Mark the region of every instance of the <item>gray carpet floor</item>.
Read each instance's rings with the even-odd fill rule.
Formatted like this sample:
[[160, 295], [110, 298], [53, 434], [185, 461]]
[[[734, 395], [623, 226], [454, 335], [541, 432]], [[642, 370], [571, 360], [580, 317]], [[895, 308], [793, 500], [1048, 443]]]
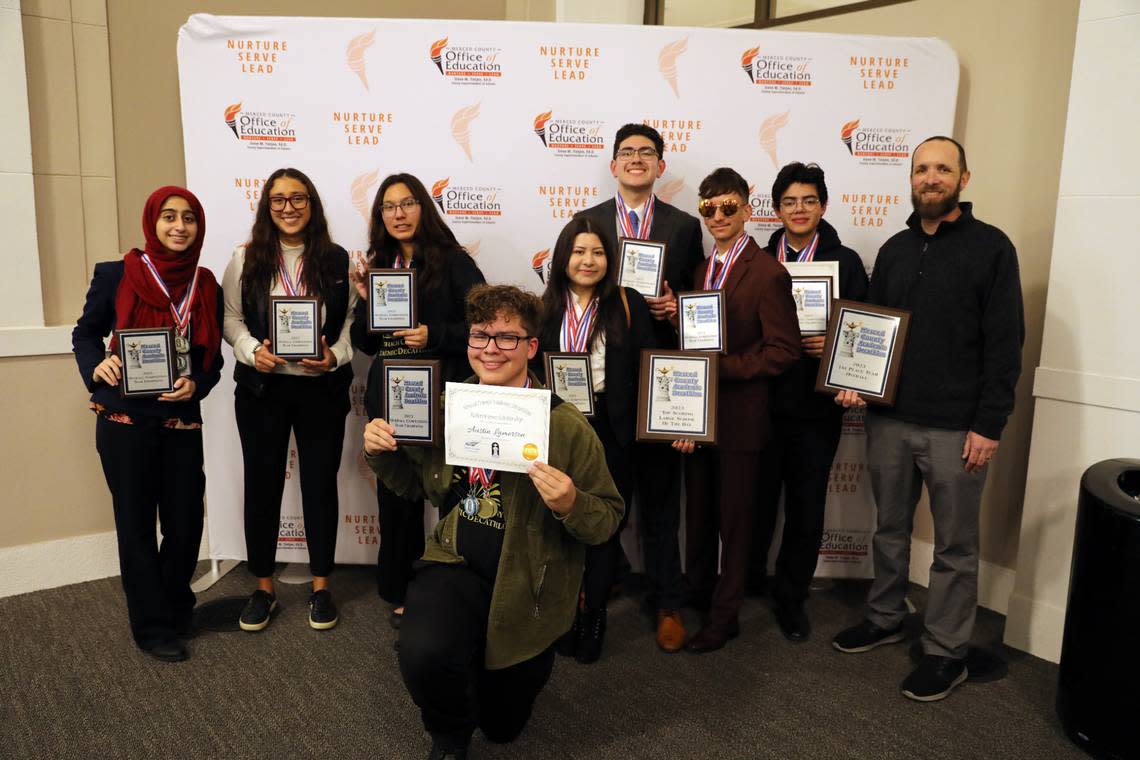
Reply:
[[[263, 633], [203, 633], [191, 642], [192, 659], [178, 664], [160, 663], [133, 648], [117, 577], [0, 600], [0, 756], [7, 758], [423, 758], [430, 746], [397, 672], [387, 605], [376, 598], [372, 573], [367, 568], [345, 567], [333, 577], [342, 620], [336, 629], [320, 633], [307, 628], [307, 587], [278, 585], [282, 611]], [[742, 612], [742, 636], [717, 653], [700, 656], [659, 653], [636, 596], [623, 596], [610, 605], [610, 629], [602, 661], [589, 667], [561, 658], [524, 734], [513, 745], [493, 746], [476, 734], [471, 758], [579, 758], [586, 760], [664, 758], [1085, 758], [1065, 739], [1053, 708], [1057, 667], [1000, 645], [1003, 617], [981, 611], [975, 641], [1000, 652], [1010, 665], [1007, 678], [991, 683], [967, 683], [942, 702], [921, 705], [901, 697], [897, 686], [911, 668], [906, 645], [883, 647], [862, 655], [843, 655], [831, 649], [830, 636], [857, 618], [866, 583], [841, 582], [814, 594], [808, 606], [816, 630], [810, 642], [795, 646], [782, 639], [765, 599], [750, 599]], [[250, 591], [250, 579], [242, 566], [198, 598], [200, 602]], [[910, 597], [921, 608], [925, 592], [916, 587]], [[697, 617], [687, 610], [686, 625], [697, 626]]]

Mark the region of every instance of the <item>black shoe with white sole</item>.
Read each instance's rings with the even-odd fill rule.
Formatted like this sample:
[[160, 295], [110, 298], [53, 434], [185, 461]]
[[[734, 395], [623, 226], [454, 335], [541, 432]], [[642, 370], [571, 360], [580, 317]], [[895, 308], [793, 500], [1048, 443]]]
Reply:
[[893, 629], [884, 629], [865, 619], [858, 624], [842, 631], [835, 636], [832, 643], [835, 649], [845, 653], [860, 653], [869, 651], [881, 645], [896, 643], [905, 640], [906, 635], [901, 625]]
[[316, 630], [327, 630], [335, 627], [338, 621], [338, 613], [330, 592], [326, 588], [312, 593], [309, 602], [309, 626]]
[[258, 588], [250, 597], [240, 616], [239, 623], [241, 630], [249, 632], [256, 632], [264, 630], [269, 624], [273, 613], [277, 607], [276, 596]]
[[901, 690], [904, 696], [917, 701], [926, 702], [938, 701], [948, 696], [954, 688], [966, 681], [968, 677], [968, 670], [963, 660], [928, 654], [923, 656], [915, 670], [901, 683]]

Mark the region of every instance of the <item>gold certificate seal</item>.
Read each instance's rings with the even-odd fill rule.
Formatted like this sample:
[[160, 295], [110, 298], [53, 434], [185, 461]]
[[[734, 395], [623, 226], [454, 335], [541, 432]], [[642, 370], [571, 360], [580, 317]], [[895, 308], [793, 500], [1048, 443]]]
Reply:
[[537, 445], [532, 443], [528, 443], [524, 445], [522, 453], [524, 458], [528, 461], [532, 461], [538, 458], [539, 452]]

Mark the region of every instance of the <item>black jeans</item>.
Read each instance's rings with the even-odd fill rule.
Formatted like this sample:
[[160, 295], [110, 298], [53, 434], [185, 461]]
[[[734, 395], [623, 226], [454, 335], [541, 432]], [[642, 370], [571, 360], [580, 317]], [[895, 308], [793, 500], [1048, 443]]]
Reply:
[[[203, 502], [205, 483], [201, 429], [185, 430], [165, 428], [158, 424], [126, 424], [109, 421], [100, 415], [96, 424], [96, 445], [113, 502], [120, 568], [132, 634], [138, 646], [146, 648], [170, 639], [189, 624], [195, 601], [190, 585], [199, 552], [203, 527]], [[156, 543], [155, 524], [157, 514], [162, 535], [161, 542]]]
[[658, 609], [676, 609], [684, 606], [685, 596], [681, 567], [679, 542], [681, 479], [684, 467], [683, 456], [666, 444], [635, 444], [634, 453], [638, 511], [638, 524], [649, 588], [649, 601]]
[[345, 418], [349, 409], [348, 391], [332, 392], [325, 378], [280, 375], [267, 378], [265, 395], [259, 398], [241, 384], [235, 389], [235, 415], [242, 446], [244, 469], [244, 520], [248, 567], [257, 578], [270, 577], [274, 571], [290, 434], [291, 429], [296, 439], [305, 534], [310, 560], [310, 571], [315, 576], [328, 576], [333, 569], [339, 508], [337, 482], [344, 437]]
[[514, 741], [529, 720], [535, 700], [549, 679], [554, 661], [553, 646], [535, 657], [502, 670], [486, 670], [483, 661], [492, 585], [465, 565], [423, 563], [408, 587], [406, 612], [400, 628], [398, 657], [401, 674], [414, 703], [420, 708], [425, 729], [447, 749], [466, 746], [476, 725], [490, 741], [502, 743]]
[[422, 556], [425, 547], [424, 520], [424, 504], [422, 500], [405, 500], [391, 491], [378, 479], [377, 495], [380, 541], [378, 552], [376, 574], [379, 597], [396, 606], [404, 605], [408, 585], [414, 573], [413, 564]]
[[621, 446], [614, 435], [606, 402], [605, 394], [597, 394], [595, 406], [595, 416], [591, 423], [602, 444], [608, 469], [625, 504], [623, 515], [614, 534], [602, 544], [588, 546], [586, 550], [582, 586], [585, 597], [585, 605], [592, 610], [605, 608], [615, 579], [622, 550], [621, 534], [627, 525], [632, 504], [633, 480], [632, 446]]

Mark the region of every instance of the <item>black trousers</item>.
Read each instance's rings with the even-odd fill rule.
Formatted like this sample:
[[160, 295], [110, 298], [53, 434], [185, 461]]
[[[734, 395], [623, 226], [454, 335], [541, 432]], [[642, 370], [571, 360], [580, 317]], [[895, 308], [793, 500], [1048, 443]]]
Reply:
[[377, 483], [377, 497], [380, 540], [378, 551], [376, 574], [379, 597], [396, 606], [404, 605], [408, 585], [414, 573], [413, 564], [422, 556], [425, 546], [424, 523], [423, 524], [424, 504], [422, 500], [411, 501], [402, 498], [391, 491], [378, 478]]
[[417, 572], [408, 588], [406, 612], [399, 631], [399, 668], [405, 684], [415, 704], [420, 708], [425, 729], [446, 748], [465, 747], [477, 726], [490, 741], [502, 743], [514, 741], [528, 722], [535, 700], [549, 679], [554, 661], [553, 647], [533, 658], [501, 670], [487, 670], [483, 661], [492, 585], [466, 565], [423, 564]]
[[591, 422], [602, 444], [608, 469], [625, 504], [625, 509], [616, 531], [609, 539], [601, 544], [588, 546], [586, 552], [582, 587], [585, 595], [585, 605], [592, 609], [600, 609], [605, 607], [614, 583], [621, 554], [621, 534], [628, 522], [633, 496], [633, 475], [632, 446], [621, 446], [614, 435], [604, 393], [596, 397], [595, 416]]
[[679, 544], [681, 483], [684, 466], [682, 455], [666, 444], [635, 444], [633, 453], [638, 502], [638, 524], [645, 565], [645, 570], [649, 583], [649, 602], [658, 609], [677, 609], [684, 605], [685, 598]]
[[[201, 430], [168, 429], [158, 425], [113, 423], [100, 416], [96, 424], [96, 445], [113, 502], [122, 583], [126, 599], [132, 635], [139, 646], [145, 648], [170, 639], [189, 625], [195, 601], [190, 585], [199, 552], [203, 527], [203, 502], [205, 483]], [[159, 520], [162, 539], [156, 543], [155, 518]]]
[[761, 459], [761, 475], [748, 576], [753, 585], [762, 585], [766, 577], [768, 554], [777, 518], [780, 490], [784, 493], [784, 522], [772, 593], [777, 603], [800, 604], [807, 598], [817, 562], [822, 539], [828, 479], [842, 431], [842, 417], [837, 415], [813, 419], [799, 419], [783, 415], [773, 415], [773, 436]]
[[259, 398], [239, 384], [235, 392], [235, 415], [242, 446], [244, 469], [244, 522], [248, 567], [257, 578], [270, 577], [274, 571], [283, 491], [286, 473], [290, 430], [295, 434], [305, 534], [310, 560], [310, 571], [315, 576], [328, 576], [333, 570], [338, 516], [337, 476], [343, 445], [345, 418], [349, 409], [348, 391], [332, 392], [324, 377], [280, 376], [268, 377], [265, 396]]

